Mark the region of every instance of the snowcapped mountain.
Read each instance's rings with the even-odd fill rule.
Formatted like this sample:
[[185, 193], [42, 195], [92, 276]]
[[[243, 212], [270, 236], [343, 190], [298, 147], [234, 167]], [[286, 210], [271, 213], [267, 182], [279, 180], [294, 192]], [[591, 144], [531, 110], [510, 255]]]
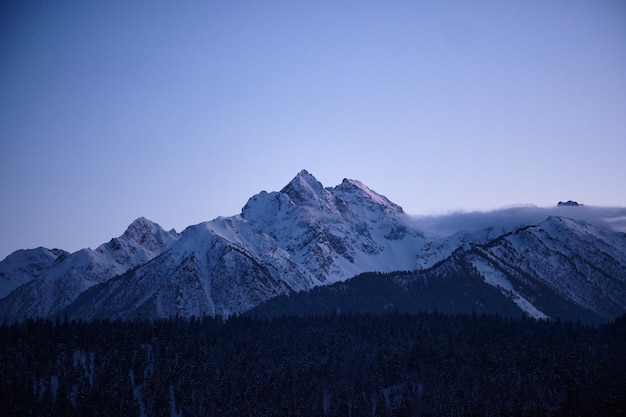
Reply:
[[[11, 320], [27, 317], [44, 317], [53, 316], [75, 300], [82, 292], [94, 285], [108, 280], [150, 260], [168, 248], [179, 239], [175, 231], [166, 232], [158, 225], [144, 218], [139, 218], [130, 225], [123, 235], [99, 246], [96, 250], [84, 249], [71, 254], [60, 251], [53, 261], [45, 264], [38, 275], [33, 275], [31, 280], [17, 288], [0, 301], [0, 316]], [[3, 270], [6, 260], [14, 258], [15, 252], [1, 263]]]
[[623, 233], [602, 229], [580, 220], [552, 216], [539, 224], [524, 227], [495, 239], [485, 244], [472, 244], [464, 256], [483, 276], [486, 282], [500, 289], [506, 295], [512, 298], [520, 308], [533, 317], [541, 318], [569, 315], [560, 309], [560, 299], [565, 300], [583, 310], [588, 310], [602, 317], [610, 318], [626, 312], [626, 238]]
[[308, 277], [272, 239], [265, 235], [253, 224], [247, 222], [238, 216], [219, 219], [189, 227], [182, 233], [180, 239], [169, 251], [136, 269], [85, 292], [67, 309], [70, 316], [91, 319], [100, 317], [129, 318], [179, 315], [183, 317], [220, 314], [227, 315], [234, 312], [244, 311], [271, 297], [285, 292], [302, 290], [311, 287], [312, 283]]
[[[277, 297], [261, 304], [250, 311], [252, 316], [269, 317], [291, 315], [330, 314], [340, 311], [378, 314], [388, 310], [412, 313], [435, 310], [449, 314], [494, 313], [517, 317], [523, 315], [541, 319], [558, 317], [593, 324], [609, 321], [626, 312], [626, 237], [621, 233], [594, 226], [584, 221], [552, 216], [536, 225], [528, 225], [492, 238], [493, 228], [473, 233], [465, 232], [427, 243], [419, 251], [426, 256], [422, 261], [430, 267], [410, 272], [400, 271], [387, 274], [366, 273], [340, 283], [285, 297]], [[433, 264], [433, 260], [442, 258]]]
[[326, 188], [304, 169], [282, 191], [269, 193], [263, 192], [252, 197], [242, 209], [242, 218], [257, 225], [266, 234], [270, 235], [278, 246], [290, 253], [296, 263], [303, 266], [320, 284], [336, 282], [366, 271], [390, 271], [400, 269], [413, 269], [417, 268], [416, 249], [426, 241], [422, 234], [410, 228], [410, 220], [401, 208], [368, 188], [358, 181], [345, 179], [339, 186]]
[[[276, 296], [344, 282], [355, 275], [366, 272], [417, 271], [414, 283], [423, 278], [422, 287], [403, 278], [399, 285], [451, 293], [448, 297], [437, 297], [458, 302], [461, 296], [475, 294], [481, 304], [488, 298], [493, 299], [492, 308], [514, 308], [533, 317], [578, 317], [589, 313], [590, 320], [609, 319], [626, 311], [626, 234], [563, 216], [542, 217], [542, 221], [507, 221], [507, 227], [494, 226], [435, 237], [422, 233], [416, 223], [398, 206], [358, 181], [345, 179], [336, 187], [325, 187], [304, 169], [279, 192], [261, 192], [250, 198], [239, 215], [218, 218], [186, 228], [182, 233], [167, 232], [143, 217], [132, 223], [124, 234], [93, 250], [87, 249], [70, 254], [56, 250], [39, 249], [14, 253], [0, 263], [0, 270], [5, 297], [0, 299], [0, 316], [10, 320], [33, 316], [50, 317], [61, 314], [83, 319], [188, 316], [242, 313]], [[463, 273], [472, 290], [451, 289], [463, 282]], [[452, 277], [447, 284], [432, 286], [433, 279]], [[564, 207], [572, 213], [585, 207]]]
[[460, 249], [469, 249], [472, 244], [484, 244], [496, 238], [505, 233], [501, 228], [496, 229], [492, 227], [476, 231], [460, 231], [455, 233], [450, 236], [433, 238], [417, 249], [417, 269], [423, 270], [428, 269], [448, 258], [454, 253]]
[[133, 271], [87, 291], [68, 309], [69, 315], [89, 319], [103, 316], [133, 318], [139, 314], [151, 316], [218, 314], [225, 315], [243, 312], [276, 295], [309, 289], [322, 284], [344, 280], [358, 273], [370, 270], [390, 271], [398, 268], [411, 269], [416, 267], [415, 248], [424, 240], [417, 232], [409, 230], [405, 223], [409, 220], [402, 209], [357, 181], [346, 180], [338, 187], [325, 189], [309, 172], [302, 171], [280, 192], [262, 192], [249, 200], [239, 215], [217, 219], [187, 228], [169, 251]]
[[6, 257], [0, 264], [0, 299], [6, 296], [14, 289], [39, 277], [47, 271], [54, 263], [58, 257], [67, 255], [68, 253], [59, 249], [48, 249], [40, 247], [35, 249], [18, 250]]

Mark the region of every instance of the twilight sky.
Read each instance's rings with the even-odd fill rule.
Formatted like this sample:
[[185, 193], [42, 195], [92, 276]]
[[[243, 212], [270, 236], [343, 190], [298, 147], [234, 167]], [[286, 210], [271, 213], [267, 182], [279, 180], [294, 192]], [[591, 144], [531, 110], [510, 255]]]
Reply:
[[0, 3], [0, 260], [16, 249], [43, 246], [73, 250], [95, 246], [121, 234], [134, 219], [143, 215], [169, 230], [240, 212], [249, 197], [262, 190], [279, 190], [304, 168], [327, 186], [336, 186], [345, 177], [358, 179], [413, 214], [435, 214], [456, 211], [489, 210], [515, 204], [534, 204], [543, 208], [569, 198], [593, 206], [626, 206], [626, 2], [620, 1], [300, 1], [170, 1], [56, 2], [32, 0]]

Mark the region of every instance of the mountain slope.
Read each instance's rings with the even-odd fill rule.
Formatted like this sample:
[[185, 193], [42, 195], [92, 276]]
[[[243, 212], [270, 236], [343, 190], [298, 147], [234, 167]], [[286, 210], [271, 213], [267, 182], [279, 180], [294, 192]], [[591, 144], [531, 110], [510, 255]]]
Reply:
[[274, 317], [284, 315], [330, 314], [340, 312], [368, 313], [438, 311], [450, 314], [465, 313], [487, 313], [514, 316], [524, 315], [538, 319], [561, 318], [596, 324], [611, 320], [626, 312], [626, 237], [621, 233], [601, 229], [579, 220], [552, 217], [537, 225], [527, 226], [480, 244], [453, 236], [446, 249], [460, 243], [453, 254], [427, 269], [410, 272], [395, 272], [387, 274], [367, 273], [337, 284], [270, 300], [252, 309], [248, 314], [261, 317]]
[[241, 313], [273, 297], [343, 280], [356, 274], [370, 270], [389, 271], [399, 267], [416, 268], [415, 249], [424, 240], [417, 232], [409, 230], [405, 224], [408, 220], [401, 208], [354, 180], [346, 180], [336, 188], [325, 188], [308, 172], [302, 171], [280, 192], [260, 193], [252, 197], [242, 210], [241, 215], [217, 219], [187, 228], [170, 251], [128, 273], [85, 292], [67, 311], [71, 316], [87, 319], [102, 317], [134, 318], [139, 314], [145, 317], [191, 316]]
[[286, 315], [297, 316], [322, 315], [345, 313], [360, 313], [381, 314], [389, 312], [408, 313], [432, 312], [436, 311], [447, 314], [497, 314], [520, 318], [524, 313], [511, 299], [492, 286], [486, 283], [481, 275], [461, 258], [452, 257], [427, 270], [415, 271], [400, 271], [388, 273], [364, 273], [340, 283], [318, 287], [300, 293], [280, 296], [260, 304], [246, 313], [253, 317], [263, 318], [278, 317]]
[[[400, 207], [356, 180], [345, 179], [336, 187], [325, 187], [305, 169], [296, 175], [280, 192], [261, 192], [249, 199], [238, 216], [222, 217], [186, 228], [182, 233], [167, 232], [145, 218], [136, 219], [123, 235], [93, 250], [86, 249], [70, 254], [42, 249], [12, 255], [0, 264], [6, 291], [15, 290], [0, 300], [0, 317], [10, 320], [63, 314], [87, 320], [106, 317], [119, 318], [218, 315], [240, 314], [275, 297], [340, 283], [365, 272], [415, 271], [376, 282], [378, 275], [368, 276], [371, 300], [376, 299], [376, 292], [395, 294], [381, 305], [410, 305], [414, 308], [456, 312], [485, 311], [545, 318], [561, 317], [593, 322], [607, 321], [626, 311], [626, 235], [599, 224], [555, 216], [530, 221], [507, 217], [506, 225], [472, 229], [447, 236], [426, 237]], [[360, 302], [366, 310], [373, 308], [364, 297]], [[580, 206], [565, 210], [575, 215]]]
[[524, 227], [510, 234], [506, 234], [483, 245], [474, 245], [464, 256], [485, 278], [486, 282], [499, 288], [518, 302], [533, 310], [536, 317], [569, 316], [568, 312], [561, 307], [563, 300], [580, 308], [606, 318], [612, 318], [626, 311], [626, 239], [625, 234], [599, 228], [583, 221], [557, 217], [551, 217], [537, 225]]
[[134, 270], [85, 292], [67, 310], [72, 317], [91, 319], [102, 317], [125, 318], [134, 318], [139, 314], [145, 317], [168, 317], [174, 315], [185, 317], [204, 315], [225, 315], [246, 310], [271, 297], [287, 291], [301, 290], [312, 285], [311, 281], [270, 238], [259, 231], [255, 225], [247, 222], [238, 216], [230, 218], [220, 218], [188, 228], [182, 233], [179, 241], [167, 252]]
[[125, 272], [129, 269], [148, 261], [167, 249], [179, 239], [175, 231], [166, 232], [158, 225], [144, 218], [139, 218], [130, 225], [123, 235], [99, 246], [96, 250], [84, 249], [71, 254], [63, 253], [55, 261], [42, 275], [19, 287], [6, 297], [0, 300], [0, 316], [12, 320], [24, 317], [47, 317], [55, 315], [72, 302], [85, 290], [96, 284], [104, 282], [115, 276]]
[[48, 249], [41, 247], [34, 249], [18, 250], [6, 257], [0, 264], [0, 299], [6, 296], [12, 291], [18, 287], [33, 280], [38, 278], [46, 273], [59, 257], [69, 254], [61, 249]]
[[295, 261], [306, 269], [322, 284], [344, 280], [359, 273], [369, 271], [391, 271], [401, 269], [415, 269], [417, 265], [416, 252], [425, 241], [423, 235], [409, 226], [410, 220], [401, 208], [357, 181], [345, 179], [339, 186], [326, 188], [304, 169], [282, 191], [269, 193], [263, 192], [252, 197], [244, 207], [241, 216], [245, 219], [255, 223], [275, 240], [278, 246], [290, 253]]

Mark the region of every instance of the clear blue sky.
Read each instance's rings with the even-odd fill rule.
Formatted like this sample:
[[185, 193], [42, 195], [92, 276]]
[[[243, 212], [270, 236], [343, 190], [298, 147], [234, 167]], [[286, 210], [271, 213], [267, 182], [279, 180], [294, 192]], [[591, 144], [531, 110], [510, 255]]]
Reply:
[[597, 206], [626, 206], [626, 2], [622, 1], [234, 1], [175, 2], [171, 1], [30, 1], [0, 3], [0, 260], [15, 249], [42, 246], [73, 250], [97, 245], [121, 234], [130, 222], [141, 215], [171, 229], [238, 213], [249, 197], [262, 190], [279, 190], [302, 169], [307, 169], [326, 186], [335, 186], [345, 177], [358, 179], [415, 215], [461, 210], [486, 210], [522, 202], [546, 207], [566, 198]]

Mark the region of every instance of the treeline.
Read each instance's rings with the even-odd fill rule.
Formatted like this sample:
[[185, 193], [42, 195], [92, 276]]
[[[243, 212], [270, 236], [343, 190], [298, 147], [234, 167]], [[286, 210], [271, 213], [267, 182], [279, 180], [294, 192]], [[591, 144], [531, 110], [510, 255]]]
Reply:
[[[369, 272], [358, 275], [345, 281], [323, 286], [314, 287], [310, 290], [280, 295], [261, 303], [245, 313], [254, 317], [269, 318], [285, 315], [301, 316], [348, 313], [359, 314], [381, 314], [392, 312], [415, 314], [422, 312], [438, 312], [451, 315], [467, 314], [492, 315], [520, 318], [525, 314], [510, 296], [506, 296], [500, 289], [486, 283], [484, 278], [473, 265], [461, 259], [445, 260], [432, 269], [421, 271]], [[614, 320], [617, 314], [601, 315], [590, 309], [586, 309], [557, 294], [547, 286], [539, 283], [530, 284], [527, 282], [516, 287], [544, 313], [549, 317], [560, 317], [566, 320], [579, 321], [585, 324], [598, 325]]]
[[503, 295], [499, 289], [485, 283], [483, 277], [471, 267], [459, 261], [455, 266], [442, 265], [439, 269], [424, 271], [399, 271], [387, 273], [373, 272], [366, 272], [344, 281], [329, 285], [315, 287], [310, 290], [276, 296], [258, 305], [244, 314], [267, 319], [284, 315], [301, 316], [350, 313], [355, 314], [382, 314], [393, 312], [416, 314], [423, 312], [438, 312], [452, 315], [476, 313], [480, 315], [491, 314], [519, 318], [524, 314], [512, 300]]
[[626, 316], [599, 328], [563, 321], [552, 322], [473, 315], [450, 316], [436, 313], [372, 315], [352, 314], [264, 319], [249, 317], [156, 320], [75, 322], [34, 320], [0, 326], [0, 416], [415, 416], [482, 416], [625, 415], [626, 406]]

